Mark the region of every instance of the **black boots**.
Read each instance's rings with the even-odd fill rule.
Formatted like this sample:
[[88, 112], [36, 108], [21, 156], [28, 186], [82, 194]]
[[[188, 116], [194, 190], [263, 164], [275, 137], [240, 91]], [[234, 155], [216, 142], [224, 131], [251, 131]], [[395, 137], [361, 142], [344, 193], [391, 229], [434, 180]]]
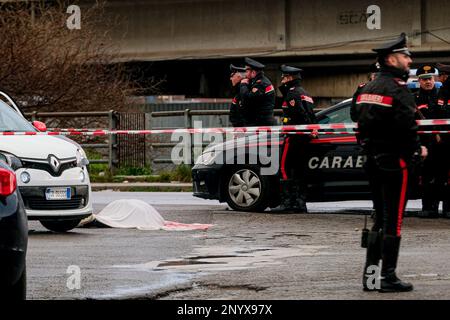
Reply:
[[306, 213], [307, 211], [305, 197], [301, 189], [296, 181], [289, 179], [287, 180], [280, 180], [280, 195], [281, 199], [280, 206], [271, 210], [273, 212], [298, 213]]
[[366, 259], [363, 276], [362, 282], [364, 291], [377, 291], [376, 284], [372, 280], [376, 278], [377, 274], [376, 270], [372, 270], [368, 267], [375, 266], [379, 268], [379, 264], [381, 257], [381, 233], [376, 231], [369, 231], [367, 238], [367, 250]]
[[413, 285], [402, 281], [396, 276], [395, 270], [397, 266], [397, 262], [399, 253], [400, 243], [401, 237], [394, 236], [388, 235], [384, 235], [383, 239], [382, 248], [382, 268], [381, 275], [380, 292], [405, 292], [413, 290]]
[[[412, 284], [401, 281], [396, 275], [395, 271], [397, 266], [401, 237], [386, 235], [382, 237], [382, 232], [370, 231], [368, 235], [366, 260], [362, 282], [363, 282], [363, 291], [396, 292], [405, 292], [413, 290]], [[382, 259], [381, 280], [377, 282], [379, 263]]]
[[442, 216], [445, 218], [450, 218], [450, 200], [444, 200], [443, 203], [443, 207]]
[[437, 196], [436, 189], [433, 184], [429, 184], [431, 185], [424, 186], [424, 193], [422, 199], [422, 211], [418, 213], [418, 217], [423, 218], [438, 218], [439, 216], [439, 201], [435, 199]]
[[306, 187], [301, 181], [295, 180], [293, 197], [291, 201], [293, 206], [294, 211], [298, 213], [307, 213], [306, 198]]
[[433, 199], [428, 199], [424, 197], [422, 200], [422, 211], [418, 213], [418, 217], [423, 218], [439, 218], [439, 202]]

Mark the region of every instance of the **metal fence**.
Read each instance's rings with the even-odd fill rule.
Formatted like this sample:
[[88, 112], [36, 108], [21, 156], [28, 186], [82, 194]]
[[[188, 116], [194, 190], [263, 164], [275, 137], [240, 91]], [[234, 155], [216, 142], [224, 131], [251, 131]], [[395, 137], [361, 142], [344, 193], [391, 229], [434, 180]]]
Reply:
[[[80, 119], [89, 119], [92, 128], [105, 128], [106, 125], [109, 130], [126, 130], [167, 129], [192, 128], [195, 120], [201, 120], [204, 127], [222, 127], [229, 126], [228, 116], [230, 110], [197, 110], [185, 109], [183, 110], [159, 111], [135, 113], [119, 113], [114, 111], [100, 112], [33, 112], [25, 114], [31, 121], [39, 120], [43, 121], [47, 120], [48, 126], [54, 127], [55, 119], [70, 119], [71, 127], [83, 128], [86, 122]], [[153, 171], [157, 165], [174, 166], [170, 157], [170, 152], [177, 143], [171, 141], [169, 135], [159, 136], [129, 135], [108, 135], [95, 137], [104, 141], [78, 141], [83, 148], [94, 149], [105, 156], [101, 159], [89, 159], [90, 163], [106, 163], [111, 173], [114, 173], [117, 168], [124, 167], [132, 167], [141, 168], [150, 166]], [[274, 112], [276, 117], [281, 116], [282, 111], [278, 109]], [[77, 136], [69, 138], [76, 140], [81, 138]], [[193, 153], [193, 145], [191, 144], [191, 156]]]
[[[84, 127], [86, 123], [85, 119], [89, 119], [89, 123], [93, 123], [95, 125], [107, 126], [108, 130], [113, 130], [117, 129], [118, 119], [118, 113], [112, 110], [111, 111], [99, 112], [37, 112], [25, 113], [25, 115], [29, 120], [34, 121], [39, 120], [54, 128], [60, 128], [61, 124], [65, 124], [69, 123], [74, 127]], [[113, 172], [117, 166], [119, 161], [117, 156], [118, 152], [117, 148], [118, 148], [117, 136], [111, 134], [110, 136], [98, 137], [93, 141], [78, 141], [83, 148], [88, 148], [98, 150], [101, 155], [106, 153], [106, 157], [101, 159], [89, 159], [90, 163], [107, 163], [109, 170]], [[74, 140], [78, 140], [73, 137], [70, 137]], [[64, 119], [67, 121], [58, 121]]]

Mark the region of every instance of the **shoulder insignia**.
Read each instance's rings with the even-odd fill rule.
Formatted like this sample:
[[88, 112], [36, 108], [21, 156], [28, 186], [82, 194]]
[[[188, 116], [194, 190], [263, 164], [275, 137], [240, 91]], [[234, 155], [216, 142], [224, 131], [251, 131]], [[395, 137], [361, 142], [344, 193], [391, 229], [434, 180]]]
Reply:
[[293, 99], [289, 101], [289, 103], [293, 108], [295, 105], [295, 100]]
[[312, 104], [314, 103], [313, 99], [310, 97], [305, 95], [301, 95], [301, 100], [307, 101], [308, 102]]

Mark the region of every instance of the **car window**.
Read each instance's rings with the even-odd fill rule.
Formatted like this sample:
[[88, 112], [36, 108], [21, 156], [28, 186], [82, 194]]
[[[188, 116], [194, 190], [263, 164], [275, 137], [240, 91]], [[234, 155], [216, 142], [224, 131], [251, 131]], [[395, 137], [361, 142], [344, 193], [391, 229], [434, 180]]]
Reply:
[[13, 108], [1, 101], [0, 102], [0, 132], [11, 131], [36, 131], [36, 129], [25, 119], [16, 112]]
[[[351, 104], [349, 103], [343, 107], [336, 110], [331, 111], [323, 115], [322, 116], [319, 121], [319, 124], [325, 124], [346, 123], [353, 123], [353, 122], [350, 115], [350, 108]], [[326, 131], [346, 132], [353, 133], [353, 129], [337, 129], [331, 130], [332, 129]]]
[[344, 107], [334, 111], [332, 111], [326, 114], [319, 122], [320, 124], [324, 124], [345, 123], [353, 123], [350, 116], [350, 104], [349, 104]]

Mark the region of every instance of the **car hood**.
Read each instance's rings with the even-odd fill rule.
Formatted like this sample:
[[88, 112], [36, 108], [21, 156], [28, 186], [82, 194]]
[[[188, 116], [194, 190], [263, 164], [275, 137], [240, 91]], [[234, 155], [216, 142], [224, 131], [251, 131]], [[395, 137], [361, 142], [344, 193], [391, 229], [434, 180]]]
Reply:
[[60, 159], [76, 157], [77, 146], [69, 141], [55, 137], [41, 135], [43, 136], [6, 136], [0, 137], [0, 150], [14, 155], [20, 158], [43, 159], [47, 159], [50, 153]]

